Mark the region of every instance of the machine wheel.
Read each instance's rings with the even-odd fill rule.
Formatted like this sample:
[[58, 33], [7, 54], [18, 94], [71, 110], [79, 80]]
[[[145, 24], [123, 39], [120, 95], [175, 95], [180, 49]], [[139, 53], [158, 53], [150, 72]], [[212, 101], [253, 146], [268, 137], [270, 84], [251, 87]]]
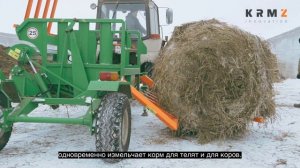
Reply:
[[[298, 72], [296, 78], [299, 79], [300, 79], [300, 58], [298, 61]], [[300, 38], [299, 41], [300, 43]]]
[[[8, 101], [6, 96], [1, 92], [0, 93], [0, 124], [4, 123], [3, 122], [3, 111], [4, 109], [9, 107], [10, 105]], [[0, 151], [4, 148], [9, 140], [9, 139], [11, 135], [12, 130], [7, 132], [3, 132], [5, 131], [2, 129], [0, 129]]]
[[149, 77], [152, 77], [153, 69], [154, 64], [151, 62], [147, 62], [149, 61], [145, 62], [141, 65], [141, 72], [147, 72]]
[[[101, 152], [117, 152], [128, 151], [130, 139], [131, 129], [131, 111], [130, 104], [128, 98], [125, 94], [119, 93], [111, 93], [104, 96], [95, 116], [96, 124], [96, 129], [95, 133], [96, 139], [96, 151]], [[104, 159], [105, 162], [114, 163], [119, 161], [122, 159]]]

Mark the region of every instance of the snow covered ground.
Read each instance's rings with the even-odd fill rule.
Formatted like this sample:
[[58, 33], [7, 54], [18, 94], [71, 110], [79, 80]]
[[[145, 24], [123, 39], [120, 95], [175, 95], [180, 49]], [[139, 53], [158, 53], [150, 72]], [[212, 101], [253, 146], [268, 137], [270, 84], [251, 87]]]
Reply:
[[[130, 151], [243, 151], [243, 158], [239, 160], [191, 159], [187, 160], [141, 159], [128, 159], [116, 164], [108, 164], [96, 159], [78, 160], [59, 160], [57, 151], [95, 151], [94, 137], [90, 135], [88, 129], [83, 126], [60, 125], [48, 124], [27, 124], [21, 123], [15, 124], [13, 133], [8, 144], [0, 153], [0, 167], [6, 168], [25, 167], [41, 167], [45, 168], [49, 167], [80, 167], [84, 168], [105, 167], [152, 167], [150, 168], [163, 167], [181, 168], [190, 167], [226, 167], [230, 168], [241, 167], [251, 167], [255, 168], [260, 167], [281, 168], [285, 167], [292, 168], [300, 167], [300, 109], [292, 107], [294, 103], [300, 103], [300, 80], [291, 79], [275, 84], [277, 111], [278, 117], [276, 121], [266, 126], [255, 123], [251, 126], [251, 131], [243, 139], [220, 142], [215, 142], [204, 145], [198, 144], [196, 140], [191, 138], [179, 138], [171, 136], [164, 125], [150, 113], [148, 117], [142, 117], [142, 107], [135, 102], [132, 103], [132, 130], [130, 147]], [[46, 106], [40, 106], [35, 115], [46, 114], [49, 116], [68, 116], [68, 113], [75, 112], [81, 113], [86, 109], [75, 107], [62, 107], [55, 111], [51, 110]]]

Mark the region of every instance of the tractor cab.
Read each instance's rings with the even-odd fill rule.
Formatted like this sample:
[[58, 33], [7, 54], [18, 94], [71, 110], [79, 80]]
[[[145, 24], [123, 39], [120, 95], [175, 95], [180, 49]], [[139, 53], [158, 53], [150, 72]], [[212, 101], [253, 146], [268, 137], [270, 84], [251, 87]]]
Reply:
[[[162, 37], [161, 27], [159, 13], [159, 7], [151, 0], [99, 0], [97, 4], [91, 4], [91, 9], [97, 9], [97, 18], [106, 19], [121, 19], [125, 21], [127, 29], [132, 30], [139, 31], [146, 46], [148, 50], [148, 54], [141, 57], [142, 67], [142, 71], [145, 66], [153, 63], [158, 54], [162, 46], [166, 43], [167, 38], [163, 40]], [[166, 10], [165, 19], [166, 17], [166, 24], [171, 24], [173, 21], [173, 11], [169, 8], [165, 8]], [[121, 28], [117, 25], [112, 25], [114, 30], [118, 30]], [[99, 29], [99, 25], [97, 25], [97, 29]]]

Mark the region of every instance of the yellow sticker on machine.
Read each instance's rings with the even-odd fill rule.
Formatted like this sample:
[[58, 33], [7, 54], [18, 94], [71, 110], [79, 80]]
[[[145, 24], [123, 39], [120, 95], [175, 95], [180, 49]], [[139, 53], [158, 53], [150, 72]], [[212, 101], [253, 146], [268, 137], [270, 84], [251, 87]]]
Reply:
[[15, 49], [15, 50], [10, 49], [8, 53], [8, 55], [17, 60], [18, 60], [20, 56], [21, 50], [20, 50], [16, 48]]
[[15, 48], [15, 52], [19, 54], [22, 53], [20, 52], [22, 51], [17, 48]]

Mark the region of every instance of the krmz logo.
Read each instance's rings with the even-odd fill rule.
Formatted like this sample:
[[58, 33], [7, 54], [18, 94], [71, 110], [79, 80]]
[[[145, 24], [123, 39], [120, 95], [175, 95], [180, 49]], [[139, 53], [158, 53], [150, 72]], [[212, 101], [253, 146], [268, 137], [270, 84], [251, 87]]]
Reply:
[[265, 9], [267, 10], [259, 9], [254, 10], [252, 9], [246, 9], [245, 13], [246, 15], [246, 17], [265, 17], [263, 16], [270, 17], [288, 17], [287, 13], [287, 9], [285, 8], [284, 8], [280, 10], [280, 12], [279, 14], [278, 9]]

